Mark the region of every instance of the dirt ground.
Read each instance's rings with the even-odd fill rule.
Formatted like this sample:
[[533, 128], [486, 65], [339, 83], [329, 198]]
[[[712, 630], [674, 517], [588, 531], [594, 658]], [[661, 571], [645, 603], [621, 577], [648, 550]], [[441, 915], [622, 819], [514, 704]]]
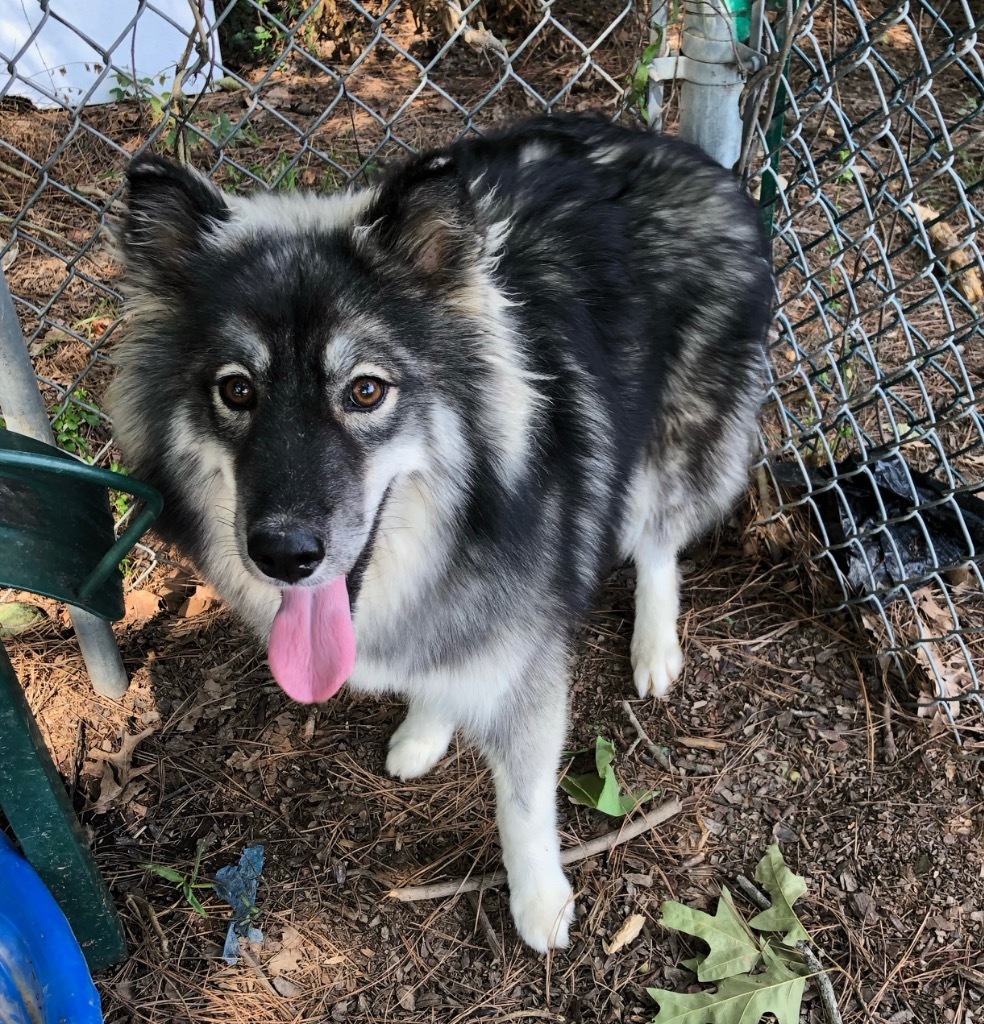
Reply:
[[[134, 684], [120, 703], [96, 697], [90, 690], [70, 632], [57, 616], [11, 646], [32, 705], [78, 804], [125, 921], [131, 957], [98, 978], [108, 1022], [480, 1021], [648, 1021], [656, 1014], [646, 986], [684, 988], [693, 978], [678, 963], [694, 951], [658, 925], [661, 902], [672, 898], [704, 908], [739, 873], [748, 873], [773, 840], [809, 885], [801, 913], [831, 974], [845, 1021], [972, 1021], [983, 994], [980, 936], [984, 922], [981, 766], [898, 708], [882, 685], [868, 645], [849, 625], [818, 618], [804, 577], [746, 554], [739, 517], [687, 561], [682, 622], [688, 666], [669, 702], [635, 700], [627, 654], [631, 620], [631, 578], [625, 571], [611, 580], [576, 647], [570, 749], [582, 749], [606, 735], [620, 751], [616, 770], [625, 787], [656, 790], [655, 803], [679, 796], [683, 812], [650, 833], [571, 869], [580, 909], [571, 949], [542, 958], [519, 944], [502, 890], [403, 905], [386, 895], [391, 888], [460, 878], [498, 865], [491, 781], [472, 749], [455, 749], [427, 778], [407, 785], [384, 775], [386, 739], [400, 718], [400, 706], [342, 695], [314, 711], [293, 704], [278, 690], [250, 637], [216, 608], [177, 607], [173, 583], [148, 621], [123, 623], [118, 635]], [[229, 912], [209, 890], [200, 891], [207, 917], [201, 918], [169, 883], [140, 867], [147, 862], [189, 873], [199, 847], [206, 879], [256, 842], [265, 844], [266, 864], [257, 902], [265, 941], [234, 968], [220, 960]], [[611, 831], [612, 820], [561, 799], [561, 828], [568, 847]], [[604, 946], [631, 912], [645, 916], [643, 932], [630, 946], [608, 957]], [[626, 698], [662, 757], [654, 760], [621, 707]], [[114, 752], [136, 735], [135, 751], [109, 771], [98, 751]], [[809, 989], [806, 1020], [826, 1019]]]
[[[763, 511], [749, 499], [715, 535], [687, 555], [681, 624], [687, 661], [683, 677], [666, 703], [635, 699], [628, 659], [633, 580], [625, 570], [611, 578], [572, 653], [571, 751], [581, 751], [604, 734], [619, 750], [615, 768], [625, 788], [654, 790], [653, 805], [677, 796], [683, 809], [658, 828], [570, 869], [580, 908], [570, 949], [542, 958], [522, 946], [512, 928], [504, 889], [403, 904], [387, 894], [395, 887], [458, 879], [499, 866], [489, 773], [470, 748], [454, 749], [431, 775], [412, 783], [397, 783], [384, 773], [386, 743], [401, 707], [342, 694], [314, 711], [289, 702], [272, 680], [262, 652], [169, 551], [138, 554], [128, 568], [127, 618], [115, 628], [133, 684], [118, 703], [93, 695], [63, 610], [43, 600], [44, 623], [6, 643], [45, 736], [71, 791], [124, 921], [131, 957], [97, 978], [108, 1024], [322, 1024], [326, 1022], [649, 1022], [658, 1011], [646, 987], [688, 988], [694, 977], [680, 965], [695, 949], [658, 924], [662, 901], [675, 899], [706, 909], [775, 842], [809, 887], [800, 912], [831, 978], [845, 1022], [973, 1024], [984, 1019], [984, 791], [979, 742], [958, 747], [940, 718], [915, 715], [919, 684], [901, 685], [877, 658], [873, 635], [830, 613], [830, 583], [803, 557], [811, 524], [791, 518], [779, 543], [751, 524]], [[92, 109], [41, 185], [11, 147], [43, 162], [73, 130], [68, 117], [7, 104], [0, 111], [0, 201], [7, 217], [33, 202], [8, 276], [49, 405], [89, 409], [65, 436], [105, 462], [115, 457], [101, 404], [119, 324], [119, 270], [95, 235], [101, 209], [119, 184], [126, 158], [156, 128], [147, 108], [129, 102]], [[460, 128], [460, 116], [436, 91], [423, 94], [388, 134], [354, 102], [344, 102], [323, 118], [336, 90], [330, 79], [285, 68], [263, 88], [264, 104], [249, 109], [238, 92], [203, 99], [192, 120], [206, 135], [245, 116], [250, 124], [225, 150], [215, 178], [240, 191], [264, 182], [331, 188], [343, 171], [378, 168], [409, 144], [446, 139]], [[220, 957], [230, 912], [210, 890], [200, 889], [204, 917], [146, 863], [189, 873], [199, 852], [204, 880], [258, 842], [267, 854], [257, 902], [264, 939], [231, 968]], [[379, 51], [349, 78], [352, 93], [390, 117], [416, 81], [398, 53]], [[493, 61], [458, 48], [440, 62], [438, 84], [465, 105], [478, 104], [498, 78]], [[516, 70], [545, 95], [560, 87], [581, 59], [555, 29], [530, 49]], [[594, 52], [598, 64], [624, 83], [643, 44], [644, 26], [628, 18]], [[617, 829], [618, 823], [559, 796], [563, 844], [572, 848]], [[567, 109], [613, 108], [619, 98], [603, 76], [591, 70], [564, 100]], [[528, 93], [512, 80], [483, 107], [483, 125], [528, 112]], [[822, 343], [813, 309], [793, 297], [784, 308], [804, 349]], [[615, 19], [622, 6], [606, 1], [585, 6], [572, 29], [585, 40]], [[972, 651], [984, 646], [980, 594], [961, 604]], [[605, 945], [633, 912], [647, 920], [637, 940], [609, 955]], [[909, 294], [921, 330], [933, 331], [922, 279]], [[898, 255], [899, 276], [919, 274], [921, 255], [911, 247]], [[813, 986], [808, 986], [804, 1020], [827, 1021]], [[407, 17], [401, 27], [411, 53], [430, 53]], [[192, 149], [193, 162], [211, 168], [217, 154], [206, 142]], [[799, 221], [801, 237], [822, 239], [824, 224]], [[980, 472], [980, 451], [965, 445], [967, 473]], [[648, 734], [641, 742], [625, 700]], [[784, 280], [790, 295], [800, 284], [792, 272]], [[937, 181], [936, 204], [951, 198]], [[850, 207], [852, 184], [837, 192]]]

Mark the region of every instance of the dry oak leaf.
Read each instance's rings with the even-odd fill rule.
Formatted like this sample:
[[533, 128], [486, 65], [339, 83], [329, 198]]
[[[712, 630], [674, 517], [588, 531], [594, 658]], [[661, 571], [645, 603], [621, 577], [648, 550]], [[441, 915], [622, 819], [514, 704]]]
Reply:
[[281, 948], [269, 961], [266, 966], [269, 973], [275, 977], [280, 975], [297, 971], [301, 960], [304, 955], [305, 942], [300, 932], [290, 926], [285, 926], [281, 940]]
[[124, 731], [121, 737], [120, 749], [114, 752], [97, 749], [90, 751], [89, 759], [102, 762], [98, 797], [93, 808], [94, 813], [104, 813], [109, 810], [113, 803], [121, 799], [129, 784], [153, 768], [153, 764], [134, 769], [132, 765], [133, 754], [137, 746], [156, 731], [156, 726], [152, 726], [137, 734], [130, 734]]
[[186, 618], [194, 617], [210, 609], [219, 603], [220, 599], [216, 591], [207, 585], [198, 585], [194, 591], [180, 607], [178, 611], [179, 616]]
[[927, 586], [919, 588], [912, 595], [923, 618], [939, 631], [945, 633], [954, 629], [953, 617], [948, 608], [941, 607], [935, 599], [932, 590]]
[[504, 56], [508, 56], [507, 48], [500, 39], [480, 22], [478, 30], [466, 26], [462, 38], [467, 45], [478, 52], [491, 50], [499, 53]]
[[712, 916], [675, 901], [665, 901], [662, 908], [663, 914], [660, 923], [664, 926], [702, 939], [710, 948], [710, 952], [699, 964], [696, 973], [700, 982], [714, 982], [752, 971], [761, 960], [762, 954], [760, 945], [735, 908], [729, 890], [723, 885], [716, 914]]
[[158, 614], [161, 604], [161, 596], [151, 591], [143, 589], [136, 589], [128, 592], [125, 598], [125, 618], [128, 623], [138, 625], [147, 622]]
[[647, 989], [649, 995], [659, 1003], [660, 1009], [652, 1024], [757, 1024], [765, 1013], [772, 1013], [780, 1024], [797, 1024], [806, 978], [788, 969], [767, 944], [761, 951], [767, 970], [763, 973], [726, 978], [717, 982], [715, 991], [684, 994], [658, 989]]
[[934, 208], [924, 204], [910, 203], [907, 207], [925, 227], [935, 255], [942, 260], [948, 276], [952, 277], [957, 288], [968, 302], [975, 305], [984, 302], [984, 282], [974, 256], [966, 248], [967, 242], [962, 240], [948, 224], [940, 219], [940, 215]]
[[645, 923], [645, 917], [640, 914], [632, 914], [627, 917], [609, 943], [603, 943], [603, 947], [607, 955], [612, 955], [627, 946], [637, 938]]

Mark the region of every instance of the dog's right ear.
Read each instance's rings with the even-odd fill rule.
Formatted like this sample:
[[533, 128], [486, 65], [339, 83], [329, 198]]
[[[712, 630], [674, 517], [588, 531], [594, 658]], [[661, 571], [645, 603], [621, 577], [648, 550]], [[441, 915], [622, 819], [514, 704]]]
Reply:
[[230, 210], [221, 192], [197, 171], [161, 157], [146, 155], [133, 160], [127, 170], [128, 190], [126, 215], [114, 229], [116, 241], [130, 270], [146, 282], [175, 283], [180, 277], [188, 257], [200, 251], [206, 238], [230, 217]]

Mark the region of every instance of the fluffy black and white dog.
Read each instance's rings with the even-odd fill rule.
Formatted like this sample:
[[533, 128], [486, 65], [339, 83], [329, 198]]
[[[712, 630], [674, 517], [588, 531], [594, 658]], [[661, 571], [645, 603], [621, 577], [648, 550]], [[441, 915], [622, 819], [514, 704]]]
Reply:
[[129, 272], [131, 322], [112, 399], [116, 434], [135, 473], [156, 485], [167, 498], [159, 532], [182, 548], [269, 645], [270, 666], [285, 691], [298, 701], [326, 701], [345, 683], [360, 690], [401, 694], [410, 710], [390, 741], [387, 770], [405, 780], [426, 772], [443, 757], [456, 730], [480, 747], [492, 767], [512, 911], [519, 934], [536, 950], [566, 945], [575, 902], [559, 861], [555, 776], [565, 735], [567, 656], [573, 632], [612, 565], [630, 558], [638, 569], [632, 663], [638, 695], [662, 696], [680, 671], [676, 553], [727, 511], [744, 487], [755, 438], [773, 284], [755, 210], [730, 174], [690, 145], [585, 117], [541, 118], [411, 159], [374, 187], [332, 195], [225, 196], [198, 173], [154, 157], [139, 158], [130, 166], [128, 213], [117, 234]]

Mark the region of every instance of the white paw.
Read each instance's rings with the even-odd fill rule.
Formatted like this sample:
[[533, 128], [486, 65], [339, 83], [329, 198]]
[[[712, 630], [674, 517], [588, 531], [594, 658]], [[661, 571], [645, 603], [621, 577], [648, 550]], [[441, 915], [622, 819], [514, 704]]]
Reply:
[[672, 684], [680, 675], [683, 665], [683, 654], [675, 632], [658, 636], [634, 635], [631, 648], [631, 658], [636, 689], [641, 698], [654, 697], [661, 698], [667, 695]]
[[424, 775], [439, 762], [446, 752], [453, 735], [452, 729], [430, 722], [422, 722], [408, 717], [391, 736], [386, 766], [387, 773], [404, 781]]
[[563, 873], [558, 871], [557, 875], [541, 883], [535, 888], [512, 892], [510, 903], [512, 915], [517, 931], [524, 942], [537, 951], [542, 953], [552, 948], [566, 948], [569, 944], [569, 928], [575, 917], [575, 906], [572, 888]]

